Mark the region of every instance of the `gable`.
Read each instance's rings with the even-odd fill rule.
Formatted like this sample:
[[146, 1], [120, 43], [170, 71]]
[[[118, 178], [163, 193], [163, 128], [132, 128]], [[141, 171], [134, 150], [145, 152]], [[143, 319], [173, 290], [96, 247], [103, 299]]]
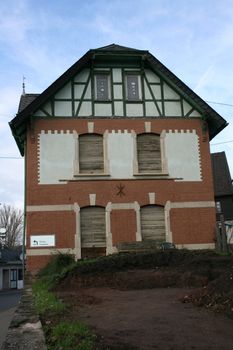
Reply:
[[[201, 117], [201, 112], [199, 111], [171, 86], [160, 76], [151, 69], [147, 68], [146, 69], [117, 67], [110, 67], [106, 64], [104, 69], [97, 66], [91, 69], [85, 68], [77, 74], [59, 90], [44, 104], [32, 115], [36, 117], [126, 117]], [[128, 98], [126, 90], [128, 89], [126, 78], [130, 77], [129, 81], [133, 84], [137, 81], [136, 97], [133, 96], [134, 90]], [[102, 91], [102, 95], [98, 94], [98, 89]], [[98, 78], [102, 76], [102, 80]]]
[[24, 153], [24, 143], [27, 125], [31, 118], [40, 117], [66, 117], [70, 118], [95, 117], [126, 117], [141, 118], [148, 117], [152, 118], [195, 117], [201, 118], [207, 122], [211, 139], [227, 125], [226, 121], [154, 57], [149, 52], [122, 47], [114, 44], [103, 48], [89, 51], [41, 94], [25, 107], [20, 109], [16, 117], [9, 123], [21, 153]]

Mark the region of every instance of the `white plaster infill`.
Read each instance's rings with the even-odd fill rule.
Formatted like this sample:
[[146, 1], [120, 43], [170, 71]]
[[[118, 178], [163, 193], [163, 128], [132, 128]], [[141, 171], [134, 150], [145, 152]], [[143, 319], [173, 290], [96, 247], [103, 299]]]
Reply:
[[69, 130], [50, 130], [46, 131], [42, 130], [38, 138], [37, 157], [38, 155], [38, 183], [43, 185], [44, 184], [61, 184], [59, 179], [66, 178], [71, 178], [73, 174], [73, 163], [75, 151], [75, 141], [73, 133]]
[[107, 145], [108, 155], [107, 155], [109, 163], [109, 172], [112, 178], [132, 178], [133, 174], [134, 149], [134, 140], [132, 134], [126, 130], [123, 131], [119, 130], [117, 131], [113, 130], [107, 134]]
[[178, 178], [183, 178], [176, 181], [202, 181], [201, 172], [201, 166], [200, 151], [199, 138], [195, 130], [173, 130], [175, 131], [169, 130], [164, 136], [164, 144], [166, 157], [167, 159], [168, 171], [171, 177]]

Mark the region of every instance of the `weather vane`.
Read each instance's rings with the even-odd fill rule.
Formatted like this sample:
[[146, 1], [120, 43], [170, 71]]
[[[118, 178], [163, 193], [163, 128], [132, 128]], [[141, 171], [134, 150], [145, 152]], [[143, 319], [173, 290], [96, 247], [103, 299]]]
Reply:
[[22, 85], [23, 91], [23, 95], [25, 95], [25, 79], [26, 79], [23, 75], [23, 81]]

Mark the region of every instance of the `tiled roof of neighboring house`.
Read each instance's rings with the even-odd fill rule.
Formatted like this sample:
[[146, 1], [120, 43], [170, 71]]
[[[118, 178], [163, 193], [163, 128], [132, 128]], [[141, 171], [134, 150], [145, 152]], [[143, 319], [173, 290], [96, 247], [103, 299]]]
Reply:
[[[18, 113], [14, 119], [9, 123], [14, 137], [22, 155], [24, 154], [24, 143], [26, 135], [27, 125], [28, 121], [33, 114], [43, 104], [65, 84], [70, 79], [81, 70], [86, 67], [91, 67], [93, 60], [110, 60], [113, 62], [118, 62], [124, 60], [135, 62], [139, 60], [155, 71], [159, 73], [165, 81], [169, 82], [169, 84], [198, 110], [202, 113], [203, 118], [208, 124], [210, 139], [217, 135], [221, 130], [225, 128], [228, 124], [224, 118], [223, 118], [184, 83], [155, 57], [146, 50], [139, 50], [114, 44], [95, 49], [90, 50], [75, 63], [44, 91], [40, 94], [36, 96], [33, 94], [26, 94], [22, 99]], [[30, 103], [28, 102], [32, 99]]]
[[20, 246], [10, 249], [6, 248], [2, 249], [0, 249], [0, 264], [3, 263], [18, 262], [22, 261], [20, 260], [20, 256], [22, 252], [22, 246]]
[[214, 182], [214, 186], [215, 196], [232, 195], [233, 195], [233, 186], [229, 169], [225, 152], [220, 152], [211, 154], [212, 164]]
[[21, 95], [18, 111], [19, 114], [22, 111], [30, 104], [35, 100], [35, 98], [39, 96], [39, 94], [25, 94]]

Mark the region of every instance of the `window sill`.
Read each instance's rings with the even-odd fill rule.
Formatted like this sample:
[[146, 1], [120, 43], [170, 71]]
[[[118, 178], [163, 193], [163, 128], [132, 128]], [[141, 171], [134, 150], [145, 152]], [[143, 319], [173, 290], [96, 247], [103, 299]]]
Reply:
[[137, 177], [147, 176], [160, 177], [166, 177], [164, 176], [168, 177], [170, 175], [167, 173], [134, 173], [133, 175]]
[[75, 178], [80, 177], [109, 177], [110, 175], [111, 174], [103, 173], [81, 173], [79, 174], [75, 174], [74, 176]]

